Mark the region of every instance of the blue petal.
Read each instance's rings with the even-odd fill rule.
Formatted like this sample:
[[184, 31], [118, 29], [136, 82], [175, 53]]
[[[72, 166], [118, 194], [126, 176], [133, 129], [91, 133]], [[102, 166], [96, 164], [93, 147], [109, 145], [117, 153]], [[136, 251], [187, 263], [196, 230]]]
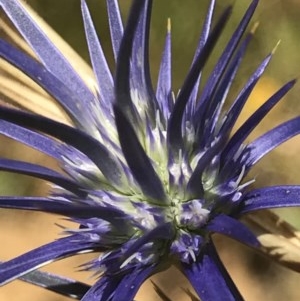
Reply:
[[84, 196], [86, 195], [86, 192], [82, 191], [81, 187], [77, 183], [55, 171], [45, 167], [35, 164], [19, 161], [7, 159], [0, 158], [0, 170], [19, 173], [39, 178], [44, 180], [49, 181], [70, 191], [77, 195]]
[[249, 193], [245, 194], [243, 202], [240, 209], [239, 214], [243, 214], [257, 210], [277, 208], [290, 207], [296, 207], [300, 206], [300, 186], [276, 186], [270, 187], [262, 188], [250, 191]]
[[39, 271], [33, 271], [18, 278], [18, 279], [23, 281], [45, 289], [56, 293], [63, 296], [69, 297], [73, 299], [80, 300], [84, 295], [90, 288], [90, 286], [84, 283], [68, 278], [56, 275], [52, 273]]
[[106, 60], [92, 20], [87, 6], [85, 0], [81, 0], [81, 6], [84, 23], [87, 42], [88, 42], [89, 52], [93, 68], [95, 74], [97, 79], [100, 98], [109, 108], [112, 103], [114, 98], [114, 94], [113, 79]]
[[148, 278], [154, 273], [156, 266], [146, 266], [144, 267], [140, 267], [135, 269], [128, 274], [124, 276], [114, 293], [114, 298], [113, 296], [112, 301], [119, 301], [121, 300], [132, 301], [137, 292], [146, 279]]
[[141, 145], [131, 125], [117, 105], [114, 108], [115, 115], [115, 119], [119, 136], [119, 140], [124, 154], [124, 156], [133, 175], [136, 180], [141, 188], [144, 194], [151, 198], [155, 202], [159, 202], [167, 200], [166, 198], [163, 186], [150, 161], [150, 160]]
[[2, 0], [0, 4], [6, 13], [10, 18], [19, 31], [27, 41], [48, 70], [75, 93], [78, 97], [78, 103], [80, 103], [82, 108], [85, 108], [94, 98], [94, 96], [63, 55], [49, 39], [43, 31], [33, 20], [23, 7], [19, 1], [13, 0]]
[[76, 235], [67, 237], [58, 240], [45, 245], [33, 250], [13, 259], [3, 263], [0, 266], [1, 273], [0, 274], [0, 285], [3, 285], [23, 275], [49, 263], [62, 258], [75, 255], [79, 253], [93, 250], [93, 244], [89, 243], [78, 241], [79, 236]]
[[183, 149], [183, 139], [181, 130], [182, 128], [182, 120], [186, 105], [196, 83], [200, 72], [204, 66], [206, 62], [212, 51], [212, 50], [220, 36], [223, 29], [230, 15], [231, 11], [231, 6], [225, 10], [212, 32], [209, 36], [206, 43], [201, 51], [195, 60], [186, 78], [178, 96], [175, 103], [174, 108], [169, 119], [168, 124], [167, 138], [169, 147], [172, 152], [178, 153], [180, 149]]
[[123, 26], [121, 18], [120, 13], [118, 2], [117, 0], [106, 0], [108, 13], [109, 24], [111, 36], [112, 45], [114, 54], [115, 61], [117, 61], [119, 49], [123, 35]]
[[204, 252], [198, 259], [198, 261], [190, 265], [183, 265], [183, 271], [187, 277], [194, 288], [196, 292], [200, 297], [202, 301], [243, 301], [243, 298], [238, 291], [225, 268], [220, 260], [218, 255], [212, 243], [209, 243], [205, 248]]
[[88, 135], [86, 133], [61, 123], [56, 122], [48, 118], [37, 115], [30, 114], [19, 110], [15, 110], [3, 107], [0, 107], [0, 118], [23, 126], [32, 128], [50, 135], [67, 143], [79, 150], [92, 160], [108, 180], [110, 182], [119, 185], [123, 185], [122, 181], [124, 176], [122, 168], [118, 162], [108, 150], [99, 141]]
[[255, 164], [263, 157], [268, 153], [281, 144], [286, 141], [299, 134], [300, 132], [300, 116], [293, 119], [283, 123], [280, 125], [269, 131], [252, 142], [248, 145], [244, 152], [245, 154], [245, 165], [249, 168]]
[[236, 240], [241, 242], [247, 245], [255, 248], [260, 246], [260, 244], [256, 237], [247, 227], [237, 220], [227, 215], [221, 214], [219, 214], [208, 223], [206, 227], [207, 230], [225, 235]]
[[252, 131], [259, 123], [277, 103], [282, 100], [285, 95], [295, 84], [296, 80], [292, 80], [286, 84], [281, 88], [273, 95], [256, 111], [249, 117], [246, 121], [236, 132], [232, 137], [226, 146], [226, 147], [222, 153], [223, 160], [229, 159], [227, 158], [232, 158], [244, 141]]

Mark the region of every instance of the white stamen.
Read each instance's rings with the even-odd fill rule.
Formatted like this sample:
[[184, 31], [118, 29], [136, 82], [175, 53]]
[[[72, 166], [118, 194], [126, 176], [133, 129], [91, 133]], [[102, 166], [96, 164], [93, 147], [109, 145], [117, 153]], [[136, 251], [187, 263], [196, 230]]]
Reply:
[[195, 261], [196, 263], [196, 259], [195, 252], [194, 252], [192, 247], [188, 247], [187, 250], [189, 253], [194, 263]]
[[126, 265], [132, 261], [132, 259], [133, 259], [138, 255], [135, 253], [130, 256], [124, 261], [120, 267], [120, 269], [121, 269], [126, 266]]

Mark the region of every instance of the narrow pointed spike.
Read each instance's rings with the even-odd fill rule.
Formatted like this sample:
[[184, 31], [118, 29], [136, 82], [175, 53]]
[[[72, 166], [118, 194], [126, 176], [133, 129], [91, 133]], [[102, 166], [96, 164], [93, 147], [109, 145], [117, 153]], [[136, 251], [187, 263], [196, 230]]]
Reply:
[[256, 111], [249, 117], [246, 121], [236, 132], [231, 138], [226, 147], [222, 153], [222, 160], [226, 160], [226, 158], [230, 158], [234, 155], [245, 140], [252, 131], [260, 122], [271, 110], [280, 100], [284, 99], [285, 94], [289, 92], [289, 91], [295, 84], [297, 80], [292, 80], [286, 84], [282, 87], [273, 95]]
[[59, 142], [46, 136], [40, 134], [27, 129], [9, 122], [0, 119], [0, 134], [13, 139], [35, 149], [60, 161], [62, 160], [61, 153], [63, 149], [63, 145]]
[[244, 152], [245, 154], [245, 164], [248, 169], [254, 165], [263, 157], [268, 153], [281, 144], [286, 141], [299, 134], [300, 134], [300, 116], [283, 123], [280, 125], [269, 131], [252, 142], [248, 145]]
[[38, 211], [52, 213], [70, 217], [75, 218], [89, 218], [92, 211], [93, 217], [102, 219], [121, 229], [125, 229], [127, 225], [126, 218], [127, 220], [127, 215], [120, 210], [116, 208], [110, 207], [103, 207], [99, 205], [80, 205], [61, 200], [57, 200], [54, 198], [32, 197], [9, 197], [11, 196], [1, 197], [0, 195], [0, 208], [13, 209], [23, 210]]
[[[20, 197], [10, 196], [4, 197], [6, 196], [1, 196], [0, 199], [0, 206], [1, 208], [10, 209], [31, 210], [37, 210], [37, 211], [46, 209], [52, 205], [53, 204], [55, 204], [53, 200], [47, 198], [41, 197]], [[64, 206], [63, 202], [60, 206]]]
[[251, 77], [249, 79], [247, 83], [239, 94], [236, 99], [232, 105], [229, 109], [226, 115], [226, 119], [219, 132], [223, 135], [229, 135], [229, 134], [233, 127], [245, 104], [249, 97], [249, 96], [255, 87], [257, 83], [263, 74], [268, 65], [269, 64], [273, 54], [269, 54], [263, 61], [255, 71]]
[[250, 5], [240, 23], [235, 31], [232, 36], [220, 58], [217, 63], [208, 80], [205, 86], [202, 94], [197, 106], [196, 111], [194, 123], [199, 125], [200, 127], [199, 122], [204, 119], [201, 117], [204, 111], [205, 113], [206, 106], [209, 101], [211, 96], [222, 76], [233, 54], [251, 19], [258, 4], [259, 0], [253, 0]]
[[120, 46], [116, 68], [115, 87], [116, 104], [120, 107], [128, 119], [136, 123], [138, 120], [137, 112], [132, 102], [130, 90], [130, 68], [132, 51], [134, 38], [140, 15], [141, 15], [145, 6], [144, 1], [136, 0], [132, 4], [126, 27], [124, 33]]
[[18, 173], [35, 177], [51, 182], [68, 190], [78, 195], [85, 196], [86, 192], [82, 191], [80, 185], [79, 187], [77, 183], [53, 170], [39, 165], [16, 160], [6, 159], [0, 158], [0, 170], [5, 171]]
[[84, 295], [90, 289], [89, 285], [72, 279], [56, 275], [52, 273], [39, 271], [34, 271], [17, 278], [20, 280], [56, 293], [63, 296], [69, 297], [73, 299], [80, 300]]
[[215, 0], [211, 0], [209, 6], [208, 11], [207, 11], [201, 34], [197, 48], [197, 49], [194, 56], [193, 61], [197, 58], [197, 56], [201, 51], [206, 43], [209, 36], [209, 33], [211, 29], [212, 20], [215, 6]]
[[82, 110], [86, 108], [79, 105], [79, 100], [78, 95], [70, 90], [66, 84], [62, 82], [57, 78], [43, 66], [39, 63], [24, 53], [3, 40], [0, 39], [0, 57], [5, 59], [5, 60], [13, 65], [27, 75], [37, 83], [58, 101], [60, 105], [64, 108], [70, 117], [73, 121], [79, 123], [83, 126], [88, 129], [89, 125], [86, 119], [83, 118]]
[[20, 1], [14, 0], [1, 0], [0, 4], [6, 13], [12, 21], [24, 38], [32, 48], [48, 70], [62, 82], [78, 95], [78, 100], [84, 108], [95, 97], [70, 64], [63, 55], [49, 39], [42, 29], [38, 26], [30, 15], [22, 5]]
[[83, 252], [93, 250], [93, 247], [91, 243], [80, 243], [76, 242], [76, 238], [81, 239], [75, 235], [73, 235], [68, 237], [62, 238], [50, 243], [28, 252], [20, 256], [13, 259], [0, 264], [0, 268], [1, 272], [0, 277], [0, 286], [7, 283], [47, 264], [54, 261]]
[[145, 195], [149, 196], [154, 202], [162, 202], [166, 201], [166, 198], [163, 186], [150, 161], [150, 160], [141, 145], [131, 125], [118, 106], [114, 106], [115, 119], [117, 128], [119, 136], [119, 139], [125, 158], [132, 173]]
[[120, 46], [123, 35], [123, 26], [120, 13], [119, 5], [117, 0], [106, 0], [107, 6], [108, 15], [110, 31], [111, 35], [112, 46], [115, 60], [116, 62], [117, 60]]
[[[207, 41], [211, 27], [214, 9], [215, 7], [215, 0], [211, 0], [210, 3], [206, 16], [203, 26], [199, 41], [197, 47], [196, 51], [193, 58], [193, 64], [196, 59], [198, 55], [202, 50], [204, 46]], [[196, 105], [196, 101], [201, 78], [201, 71], [195, 84], [189, 100], [187, 106], [186, 110], [187, 118], [190, 120]]]
[[101, 100], [109, 107], [112, 103], [114, 98], [113, 79], [106, 60], [99, 40], [89, 11], [85, 0], [81, 0], [81, 6], [86, 36], [87, 41], [89, 50], [90, 58], [92, 63], [93, 69], [97, 79], [99, 92]]
[[[273, 52], [267, 56], [254, 73], [250, 78], [245, 86], [240, 93], [227, 113], [227, 117], [220, 130], [221, 135], [228, 135], [233, 127], [236, 120], [239, 114], [253, 89], [269, 63], [272, 56]], [[229, 145], [224, 150], [225, 152], [221, 157], [223, 169], [220, 173], [220, 179], [223, 179], [228, 176], [229, 173], [234, 174], [234, 169], [238, 169], [237, 165], [232, 165], [232, 160], [233, 156], [229, 157], [227, 153], [227, 159], [224, 155], [229, 149]], [[249, 149], [247, 148], [243, 154], [247, 157], [249, 154]], [[242, 142], [246, 137], [239, 136]], [[240, 148], [236, 146], [236, 152]], [[248, 160], [244, 159], [243, 164]], [[233, 150], [230, 154], [234, 154]], [[250, 168], [251, 164], [246, 168]], [[261, 114], [260, 112], [256, 114]], [[246, 156], [245, 152], [247, 152]]]
[[[204, 130], [203, 138], [209, 137], [210, 138], [215, 131], [219, 120], [220, 120], [220, 115], [227, 96], [231, 86], [235, 78], [237, 72], [239, 68], [245, 53], [248, 45], [252, 37], [251, 33], [247, 35], [247, 36], [241, 45], [227, 70], [222, 79], [212, 98], [211, 99], [204, 117], [208, 122]], [[213, 118], [210, 117], [213, 116]]]
[[169, 147], [173, 152], [178, 153], [183, 146], [182, 136], [181, 131], [183, 114], [188, 100], [193, 90], [195, 84], [197, 80], [199, 73], [205, 64], [222, 32], [223, 29], [230, 15], [232, 7], [228, 7], [224, 12], [210, 35], [209, 36], [206, 43], [201, 52], [197, 57], [190, 71], [187, 76], [180, 92], [175, 103], [175, 105], [169, 120], [168, 127], [168, 136], [167, 138]]
[[157, 85], [156, 97], [161, 111], [163, 115], [165, 120], [168, 120], [172, 107], [171, 105], [172, 101], [172, 94], [171, 96], [172, 90], [171, 83], [172, 79], [171, 68], [171, 27], [170, 20], [168, 20], [168, 26], [163, 53], [161, 61]]
[[82, 131], [75, 129], [64, 124], [56, 122], [48, 118], [37, 115], [30, 114], [22, 111], [10, 109], [4, 107], [0, 107], [0, 118], [21, 126], [32, 128], [50, 135], [67, 143], [76, 148], [90, 158], [101, 171], [106, 178], [112, 183], [120, 185], [123, 185], [122, 181], [124, 176], [123, 173], [122, 168], [105, 146], [95, 139]]
[[157, 102], [154, 91], [152, 85], [150, 74], [149, 57], [149, 43], [150, 23], [152, 7], [152, 0], [146, 0], [143, 10], [139, 17], [139, 22], [138, 22], [134, 36], [131, 57], [131, 89], [136, 92], [137, 97], [140, 104], [136, 104], [138, 105], [145, 106], [147, 111], [147, 115], [149, 118], [150, 122], [154, 123], [156, 116], [156, 111], [158, 108]]

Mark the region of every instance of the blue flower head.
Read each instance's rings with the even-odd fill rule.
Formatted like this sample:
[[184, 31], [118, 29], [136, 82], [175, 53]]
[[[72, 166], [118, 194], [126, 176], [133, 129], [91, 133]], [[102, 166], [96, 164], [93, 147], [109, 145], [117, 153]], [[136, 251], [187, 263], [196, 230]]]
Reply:
[[[227, 111], [222, 108], [253, 33], [242, 37], [259, 1], [253, 0], [229, 41], [207, 80], [199, 91], [202, 71], [230, 15], [231, 7], [226, 9], [212, 29], [211, 25], [215, 1], [211, 0], [201, 36], [190, 69], [178, 94], [173, 94], [171, 84], [171, 33], [168, 25], [156, 89], [152, 86], [149, 69], [148, 51], [151, 4], [150, 0], [134, 0], [124, 30], [116, 0], [107, 0], [112, 46], [116, 64], [116, 73], [112, 74], [106, 61], [85, 0], [80, 1], [90, 57], [97, 85], [89, 87], [18, 0], [0, 0], [0, 5], [34, 51], [37, 59], [33, 58], [5, 41], [0, 40], [0, 56], [23, 72], [50, 94], [64, 110], [71, 121], [72, 126], [35, 114], [2, 106], [0, 110], [0, 132], [57, 160], [62, 170], [58, 172], [37, 164], [0, 158], [0, 169], [33, 176], [53, 183], [49, 197], [0, 197], [0, 207], [42, 211], [66, 216], [79, 225], [77, 229], [65, 230], [66, 236], [6, 262], [0, 264], [0, 282], [4, 284], [18, 277], [84, 301], [109, 301], [132, 300], [142, 283], [152, 275], [174, 263], [188, 278], [202, 301], [243, 300], [220, 260], [211, 238], [213, 232], [226, 235], [251, 247], [261, 247], [256, 236], [237, 219], [243, 214], [260, 209], [300, 205], [299, 186], [280, 186], [249, 190], [252, 181], [243, 181], [249, 169], [274, 148], [300, 132], [300, 117], [295, 118], [280, 125], [250, 143], [245, 143], [248, 136], [256, 126], [293, 86], [295, 81], [288, 82], [272, 96], [232, 135], [232, 129], [245, 103], [270, 61], [272, 53], [265, 58], [250, 77]], [[85, 269], [93, 271], [100, 277], [91, 288], [58, 276], [33, 271], [50, 262], [83, 252], [94, 252], [102, 254], [84, 265]]]

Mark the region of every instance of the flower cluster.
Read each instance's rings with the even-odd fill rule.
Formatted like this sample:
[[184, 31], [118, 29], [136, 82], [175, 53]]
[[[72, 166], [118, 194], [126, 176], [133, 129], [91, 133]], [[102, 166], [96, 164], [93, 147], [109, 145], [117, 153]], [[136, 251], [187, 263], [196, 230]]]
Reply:
[[[25, 144], [57, 160], [62, 170], [58, 172], [36, 164], [4, 158], [0, 159], [0, 169], [33, 176], [53, 183], [49, 197], [0, 197], [0, 207], [41, 211], [65, 216], [80, 226], [75, 229], [65, 229], [66, 236], [6, 262], [0, 264], [0, 283], [4, 284], [18, 278], [26, 280], [84, 301], [109, 301], [132, 300], [142, 283], [152, 275], [174, 263], [187, 277], [202, 300], [243, 300], [219, 258], [211, 238], [212, 233], [220, 233], [255, 248], [260, 246], [256, 236], [237, 219], [243, 214], [260, 209], [300, 205], [299, 186], [280, 186], [249, 190], [252, 181], [243, 181], [248, 172], [261, 158], [283, 142], [298, 134], [300, 130], [300, 117], [295, 118], [280, 125], [248, 144], [244, 142], [254, 128], [294, 85], [295, 81], [288, 82], [272, 96], [232, 135], [232, 129], [245, 103], [270, 61], [272, 53], [266, 57], [249, 78], [227, 112], [222, 109], [252, 35], [243, 36], [259, 1], [253, 0], [229, 41], [200, 92], [201, 72], [222, 32], [231, 12], [231, 7], [227, 8], [213, 27], [211, 25], [215, 2], [211, 0], [201, 36], [189, 71], [177, 96], [172, 93], [171, 80], [171, 31], [167, 30], [156, 89], [152, 86], [149, 69], [148, 49], [151, 8], [151, 0], [134, 0], [124, 29], [116, 0], [107, 0], [112, 45], [116, 64], [116, 74], [112, 75], [104, 55], [85, 1], [80, 2], [92, 67], [97, 83], [94, 90], [90, 89], [56, 46], [46, 35], [18, 0], [0, 0], [0, 5], [35, 53], [37, 60], [3, 40], [0, 40], [0, 56], [28, 76], [52, 96], [64, 110], [72, 122], [70, 126], [40, 115], [6, 107], [0, 107], [0, 133]], [[33, 271], [50, 262], [83, 252], [98, 252], [102, 254], [83, 267], [100, 276], [92, 288], [58, 276]]]

